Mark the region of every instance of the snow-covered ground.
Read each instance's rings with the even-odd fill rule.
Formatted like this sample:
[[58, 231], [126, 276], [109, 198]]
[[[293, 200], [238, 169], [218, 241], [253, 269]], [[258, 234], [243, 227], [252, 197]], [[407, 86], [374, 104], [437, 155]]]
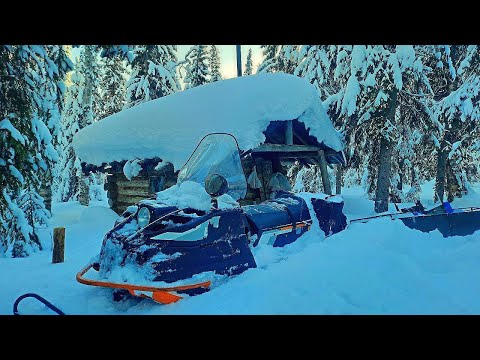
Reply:
[[[407, 228], [399, 221], [383, 219], [363, 224], [355, 223], [342, 232], [326, 239], [313, 229], [296, 242], [283, 248], [261, 247], [254, 251], [259, 268], [251, 269], [204, 294], [184, 299], [175, 304], [159, 305], [150, 300], [133, 299], [123, 303], [112, 302], [111, 290], [82, 285], [76, 282], [75, 275], [99, 250], [104, 233], [111, 228], [117, 216], [101, 203], [87, 207], [72, 203], [54, 204], [51, 228], [44, 232], [43, 241], [47, 249], [27, 258], [13, 259], [0, 257], [0, 314], [11, 314], [14, 300], [26, 292], [36, 292], [46, 298], [68, 314], [467, 314], [480, 314], [480, 283], [478, 279], [480, 272], [480, 231], [470, 236], [445, 238], [437, 231], [427, 234]], [[373, 203], [362, 195], [361, 188], [344, 189], [345, 211], [349, 219], [371, 215], [373, 211]], [[51, 265], [51, 229], [56, 226], [66, 226], [65, 263]], [[49, 310], [33, 299], [26, 299], [20, 305], [20, 312], [27, 314], [50, 314]], [[476, 186], [476, 192], [454, 202], [454, 207], [480, 205], [480, 186]], [[423, 185], [422, 202], [426, 205], [431, 204], [431, 183]]]

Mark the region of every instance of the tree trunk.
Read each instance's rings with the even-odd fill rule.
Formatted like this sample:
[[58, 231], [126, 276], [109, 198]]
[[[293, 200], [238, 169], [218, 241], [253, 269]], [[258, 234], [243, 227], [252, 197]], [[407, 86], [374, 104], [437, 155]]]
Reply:
[[[393, 144], [385, 136], [381, 135], [380, 143], [379, 166], [377, 178], [377, 183], [375, 201], [375, 212], [378, 213], [388, 211], [389, 193], [391, 171], [392, 151]], [[393, 124], [395, 123], [395, 115], [397, 103], [397, 97], [398, 91], [395, 87], [390, 94], [391, 98], [389, 106], [386, 110], [385, 115], [389, 121]]]
[[380, 159], [377, 182], [375, 201], [375, 212], [379, 213], [383, 212], [388, 211], [389, 190], [390, 184], [391, 161], [392, 151], [392, 145], [389, 140], [382, 136], [380, 143]]
[[434, 198], [434, 202], [439, 201], [443, 202], [444, 198], [445, 186], [446, 169], [447, 153], [445, 147], [446, 143], [443, 139], [440, 150], [438, 152], [437, 159], [436, 174], [435, 193]]
[[399, 180], [397, 184], [397, 190], [402, 191], [403, 191], [403, 176], [404, 178], [403, 172], [404, 164], [404, 160], [402, 159], [399, 163]]
[[457, 196], [458, 198], [462, 197], [462, 184], [460, 183], [459, 182], [451, 165], [451, 163], [447, 158], [446, 165], [446, 186], [447, 202], [452, 202]]
[[332, 192], [331, 185], [327, 169], [327, 165], [324, 153], [325, 152], [321, 151], [320, 150], [318, 158], [320, 167], [321, 174], [323, 186], [325, 194], [330, 195], [332, 195]]
[[336, 169], [336, 183], [335, 181], [336, 189], [336, 194], [341, 194], [342, 182], [342, 166], [339, 164], [337, 164]]

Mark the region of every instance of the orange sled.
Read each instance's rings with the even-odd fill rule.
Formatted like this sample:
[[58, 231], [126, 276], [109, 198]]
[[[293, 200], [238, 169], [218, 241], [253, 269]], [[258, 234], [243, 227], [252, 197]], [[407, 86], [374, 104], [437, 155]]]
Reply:
[[195, 284], [172, 287], [159, 287], [135, 285], [124, 283], [115, 283], [111, 282], [87, 279], [83, 277], [94, 265], [90, 264], [77, 273], [76, 280], [80, 283], [87, 285], [111, 288], [116, 289], [126, 289], [131, 295], [144, 298], [150, 298], [159, 303], [164, 304], [171, 304], [183, 298], [177, 294], [171, 293], [178, 291], [189, 290], [199, 288], [209, 288], [212, 282], [208, 281]]

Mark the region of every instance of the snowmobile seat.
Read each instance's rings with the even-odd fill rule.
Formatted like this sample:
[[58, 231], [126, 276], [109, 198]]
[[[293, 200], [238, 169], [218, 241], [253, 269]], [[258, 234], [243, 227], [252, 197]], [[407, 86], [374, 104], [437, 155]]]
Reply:
[[276, 227], [288, 225], [293, 225], [298, 222], [311, 219], [308, 210], [308, 209], [304, 200], [289, 193], [279, 192], [274, 199], [266, 201], [258, 205], [249, 205], [243, 207], [245, 213], [250, 222], [254, 224], [259, 231]]

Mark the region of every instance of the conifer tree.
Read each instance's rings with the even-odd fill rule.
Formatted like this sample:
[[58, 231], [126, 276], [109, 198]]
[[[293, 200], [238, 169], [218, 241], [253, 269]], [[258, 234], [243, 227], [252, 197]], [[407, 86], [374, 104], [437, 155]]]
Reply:
[[211, 45], [210, 48], [209, 58], [210, 76], [210, 82], [214, 82], [220, 80], [222, 80], [222, 78], [220, 70], [220, 62], [219, 51], [216, 45]]
[[81, 188], [84, 184], [80, 161], [76, 155], [72, 146], [73, 137], [79, 130], [99, 119], [99, 113], [104, 107], [101, 103], [99, 87], [99, 79], [101, 75], [100, 67], [98, 62], [97, 51], [95, 46], [88, 45], [83, 48], [76, 62], [75, 70], [71, 77], [72, 85], [68, 88], [65, 108], [63, 112], [62, 121], [62, 130], [60, 136], [60, 150], [61, 156], [57, 166], [54, 184], [54, 199], [58, 201], [64, 201], [77, 200]]
[[126, 93], [127, 71], [125, 63], [126, 62], [117, 56], [115, 57], [110, 57], [102, 59], [103, 71], [99, 86], [100, 86], [100, 104], [101, 104], [97, 118], [99, 120], [118, 112], [122, 110], [126, 102]]
[[196, 86], [202, 85], [209, 82], [210, 72], [208, 66], [208, 60], [207, 45], [193, 45], [186, 55], [185, 59], [186, 61], [186, 72], [184, 80], [185, 86], [185, 90]]
[[252, 53], [252, 49], [250, 48], [247, 55], [246, 63], [245, 68], [244, 75], [252, 75], [253, 71], [253, 66]]
[[127, 102], [125, 106], [127, 108], [134, 106], [140, 103], [155, 99], [164, 96], [169, 95], [180, 90], [180, 87], [176, 71], [177, 66], [176, 45], [143, 45], [135, 47], [133, 51], [134, 57], [131, 63], [132, 69], [132, 73], [127, 83]]
[[[38, 217], [29, 215], [45, 210], [43, 203], [37, 192], [43, 177], [59, 157], [53, 146], [52, 131], [55, 131], [61, 104], [63, 89], [63, 78], [72, 65], [62, 54], [63, 49], [55, 46], [21, 45], [6, 45], [0, 47], [0, 187], [0, 248], [9, 256], [17, 257], [29, 255], [33, 251], [42, 248], [36, 233]], [[22, 199], [29, 198], [29, 202]]]

